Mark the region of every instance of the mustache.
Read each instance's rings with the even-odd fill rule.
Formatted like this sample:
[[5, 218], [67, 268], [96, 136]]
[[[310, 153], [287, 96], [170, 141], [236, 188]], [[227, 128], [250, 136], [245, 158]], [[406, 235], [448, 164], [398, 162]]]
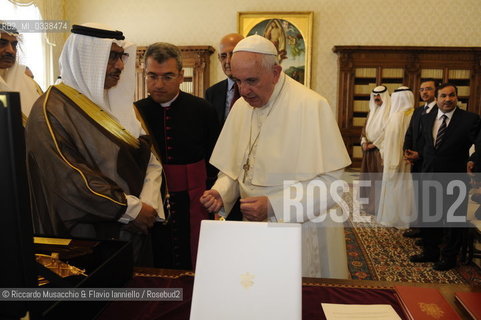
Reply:
[[15, 55], [14, 55], [10, 53], [4, 53], [4, 54], [0, 56], [1, 59], [10, 59], [15, 60]]
[[114, 76], [120, 76], [121, 72], [121, 70], [116, 70], [111, 72], [110, 71], [109, 75]]

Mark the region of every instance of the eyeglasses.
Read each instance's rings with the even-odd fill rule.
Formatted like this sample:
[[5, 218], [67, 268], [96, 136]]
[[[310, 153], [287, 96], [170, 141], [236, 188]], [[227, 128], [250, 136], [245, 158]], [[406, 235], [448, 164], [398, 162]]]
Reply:
[[420, 88], [419, 90], [420, 92], [427, 91], [432, 91], [435, 89], [431, 87], [426, 87], [424, 88]]
[[160, 78], [163, 82], [167, 83], [172, 81], [178, 77], [179, 75], [180, 74], [169, 73], [160, 75], [153, 73], [148, 73], [145, 77], [147, 81], [157, 82]]
[[226, 53], [222, 53], [218, 55], [218, 56], [220, 60], [224, 60], [228, 58], [228, 57], [231, 58], [232, 58], [233, 52], [228, 52]]
[[119, 59], [123, 62], [125, 63], [127, 58], [129, 57], [129, 54], [124, 52], [121, 52], [111, 51], [109, 55], [108, 62], [109, 64], [113, 64], [117, 62]]

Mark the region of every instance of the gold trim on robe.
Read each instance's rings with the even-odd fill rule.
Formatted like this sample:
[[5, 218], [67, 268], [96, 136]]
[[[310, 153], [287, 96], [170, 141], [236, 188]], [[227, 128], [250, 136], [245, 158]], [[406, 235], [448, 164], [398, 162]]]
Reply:
[[53, 86], [59, 90], [71, 100], [91, 118], [117, 138], [138, 149], [140, 146], [139, 140], [131, 134], [117, 121], [101, 108], [84, 95], [73, 88], [62, 83]]
[[27, 123], [28, 118], [22, 111], [22, 124], [24, 128], [26, 127], [26, 123]]
[[[85, 175], [80, 169], [76, 167], [69, 161], [67, 159], [61, 151], [57, 141], [49, 119], [47, 113], [47, 104], [50, 93], [53, 86], [51, 86], [47, 91], [45, 99], [43, 105], [43, 112], [48, 129], [53, 140], [57, 151], [65, 163], [80, 174], [87, 188], [91, 193], [109, 200], [119, 205], [124, 206], [128, 206], [127, 201], [123, 202], [120, 202], [110, 197], [95, 191], [91, 188]], [[55, 86], [58, 89], [63, 93], [65, 92], [58, 88], [59, 86], [71, 88], [65, 85], [60, 84]], [[99, 109], [101, 109], [94, 104], [88, 98], [84, 98]], [[67, 95], [75, 104], [80, 99], [73, 100], [71, 97]], [[136, 140], [139, 146], [141, 145], [136, 138], [131, 137]], [[103, 110], [102, 112], [110, 118]], [[81, 95], [80, 92], [76, 94]], [[117, 125], [120, 127], [120, 124]], [[72, 89], [76, 92], [76, 90]], [[80, 107], [84, 110], [80, 105]]]

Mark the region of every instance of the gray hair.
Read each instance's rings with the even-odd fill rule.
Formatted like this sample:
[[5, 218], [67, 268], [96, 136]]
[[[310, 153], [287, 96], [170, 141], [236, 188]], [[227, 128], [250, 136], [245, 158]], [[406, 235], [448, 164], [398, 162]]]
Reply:
[[261, 66], [266, 70], [271, 70], [273, 66], [280, 64], [278, 62], [277, 56], [268, 54], [262, 54], [261, 62]]
[[151, 57], [159, 63], [163, 63], [169, 59], [173, 57], [176, 61], [177, 69], [180, 71], [183, 67], [182, 55], [180, 50], [174, 45], [169, 43], [159, 42], [150, 45], [147, 49], [144, 56], [145, 62], [146, 64], [147, 58]]

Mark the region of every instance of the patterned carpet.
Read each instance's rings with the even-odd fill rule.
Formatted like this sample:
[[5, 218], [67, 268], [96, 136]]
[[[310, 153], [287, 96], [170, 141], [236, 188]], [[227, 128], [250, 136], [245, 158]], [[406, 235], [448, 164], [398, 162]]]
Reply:
[[[420, 248], [414, 245], [415, 239], [406, 238], [402, 236], [403, 231], [392, 228], [381, 227], [373, 218], [371, 223], [363, 223], [348, 221], [345, 225], [346, 242], [350, 272], [353, 279], [434, 283], [467, 283], [473, 285], [481, 285], [481, 269], [473, 263], [466, 265], [459, 264], [457, 268], [444, 272], [432, 270], [432, 263], [412, 263], [408, 260], [410, 255], [420, 253]], [[352, 203], [351, 194], [344, 197], [346, 202]]]

